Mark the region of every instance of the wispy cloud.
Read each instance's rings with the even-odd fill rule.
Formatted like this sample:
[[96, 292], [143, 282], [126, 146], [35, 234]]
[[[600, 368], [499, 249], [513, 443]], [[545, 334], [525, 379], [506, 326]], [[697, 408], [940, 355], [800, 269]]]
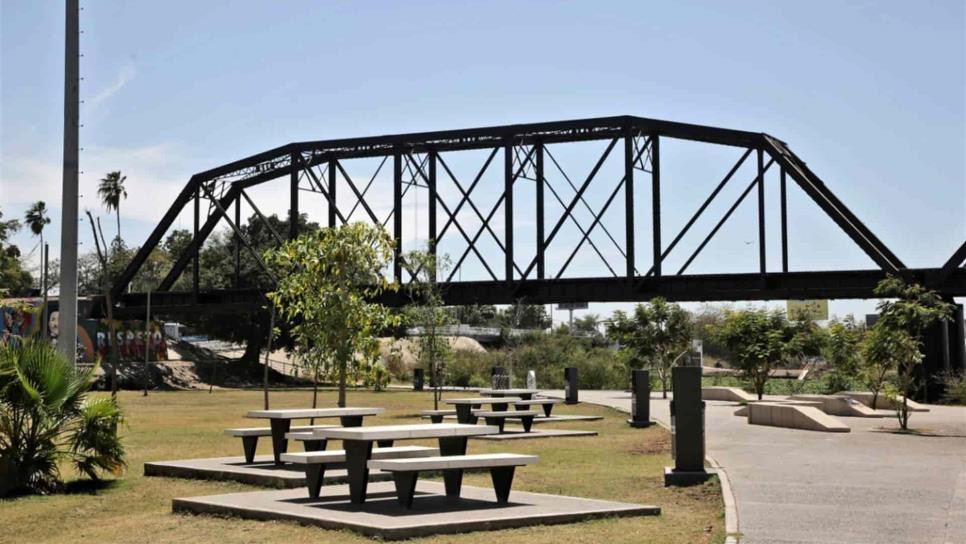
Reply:
[[137, 73], [136, 66], [132, 63], [128, 63], [121, 68], [111, 85], [101, 90], [88, 101], [89, 106], [95, 107], [109, 99], [135, 78]]

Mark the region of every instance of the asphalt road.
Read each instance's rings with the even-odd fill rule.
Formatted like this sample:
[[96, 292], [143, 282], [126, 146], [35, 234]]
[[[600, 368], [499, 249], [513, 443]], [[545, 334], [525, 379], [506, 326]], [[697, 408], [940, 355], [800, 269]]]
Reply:
[[[733, 416], [737, 403], [706, 401], [706, 452], [726, 470], [735, 496], [741, 544], [885, 544], [966, 544], [966, 407], [930, 406], [930, 413], [913, 413], [909, 426], [920, 434], [899, 434], [896, 418], [839, 418], [852, 428], [851, 433], [827, 433], [747, 424], [746, 418]], [[629, 413], [630, 393], [615, 391], [580, 391], [580, 401], [610, 406]], [[654, 393], [651, 403], [651, 417], [669, 425], [669, 403]]]

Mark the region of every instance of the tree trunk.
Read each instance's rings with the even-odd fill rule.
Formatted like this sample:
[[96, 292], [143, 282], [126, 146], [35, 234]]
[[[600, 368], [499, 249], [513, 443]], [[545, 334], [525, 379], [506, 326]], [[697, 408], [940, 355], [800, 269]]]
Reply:
[[117, 229], [117, 236], [118, 244], [120, 247], [121, 235], [120, 217], [119, 210], [119, 202], [117, 207], [116, 207]]
[[269, 382], [269, 357], [271, 352], [274, 330], [275, 310], [274, 303], [271, 308], [270, 319], [270, 325], [263, 371], [263, 403], [265, 411], [269, 409], [269, 390], [268, 386]]
[[342, 358], [339, 367], [338, 400], [337, 405], [340, 409], [346, 407], [346, 385], [347, 367], [348, 363], [346, 358]]
[[113, 318], [113, 307], [110, 286], [105, 291], [105, 299], [107, 307], [106, 312], [109, 325], [109, 332], [111, 339], [109, 343], [110, 348], [111, 366], [110, 384], [112, 397], [116, 397], [118, 388], [117, 385], [117, 367], [119, 363], [118, 342], [115, 322]]
[[900, 413], [900, 426], [902, 430], [908, 430], [908, 408], [907, 399], [904, 394], [902, 404], [899, 411]]
[[247, 338], [245, 350], [242, 356], [242, 361], [253, 366], [257, 365], [263, 341], [259, 327], [254, 327], [252, 332]]

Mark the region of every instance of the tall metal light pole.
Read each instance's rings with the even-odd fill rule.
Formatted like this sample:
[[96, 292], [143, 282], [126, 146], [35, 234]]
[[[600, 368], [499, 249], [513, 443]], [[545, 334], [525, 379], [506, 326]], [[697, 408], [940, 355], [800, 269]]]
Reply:
[[65, 55], [64, 136], [61, 237], [61, 275], [59, 299], [59, 326], [58, 349], [71, 361], [76, 363], [77, 285], [78, 209], [78, 157], [79, 125], [79, 0], [66, 0]]

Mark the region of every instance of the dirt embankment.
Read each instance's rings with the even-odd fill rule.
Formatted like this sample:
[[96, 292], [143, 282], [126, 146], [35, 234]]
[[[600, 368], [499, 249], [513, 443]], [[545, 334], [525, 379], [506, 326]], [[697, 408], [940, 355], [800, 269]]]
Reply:
[[[178, 390], [207, 389], [211, 387], [256, 387], [262, 384], [264, 367], [261, 363], [242, 361], [240, 356], [243, 351], [226, 351], [218, 352], [183, 342], [171, 344], [168, 350], [168, 360], [147, 363], [141, 362], [120, 362], [117, 367], [117, 380], [119, 389], [142, 389], [147, 381], [148, 389], [174, 389]], [[269, 383], [275, 385], [307, 385], [303, 380], [279, 371], [271, 363], [269, 373]], [[105, 389], [110, 388], [111, 364], [104, 362], [97, 371], [98, 387]]]

